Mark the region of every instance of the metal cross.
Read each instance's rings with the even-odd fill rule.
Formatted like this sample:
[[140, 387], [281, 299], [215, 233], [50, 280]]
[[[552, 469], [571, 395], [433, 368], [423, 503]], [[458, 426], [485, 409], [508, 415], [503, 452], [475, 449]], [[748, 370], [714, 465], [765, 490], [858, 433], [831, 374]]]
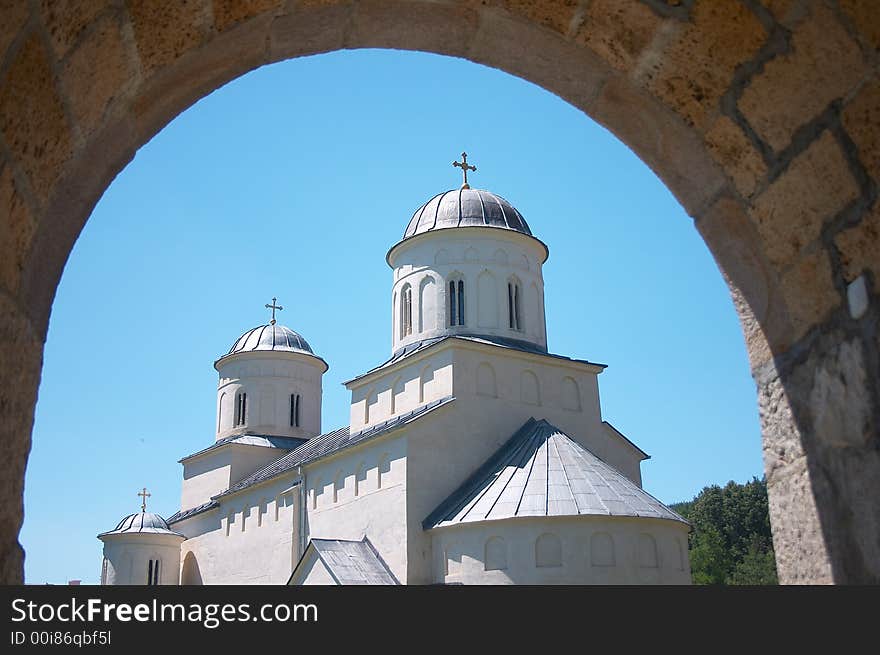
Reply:
[[462, 159], [462, 162], [455, 161], [451, 164], [455, 167], [462, 167], [463, 177], [464, 178], [462, 188], [470, 188], [467, 179], [467, 174], [468, 170], [475, 171], [477, 170], [475, 166], [472, 166], [467, 163], [467, 153], [463, 152], [461, 155]]
[[152, 495], [147, 491], [145, 486], [142, 491], [137, 494], [138, 496], [142, 497], [142, 512], [146, 512], [146, 499]]
[[281, 306], [276, 306], [277, 298], [273, 297], [271, 305], [267, 304], [264, 306], [272, 310], [272, 314], [271, 325], [274, 325], [276, 322], [275, 315], [275, 311], [285, 309]]

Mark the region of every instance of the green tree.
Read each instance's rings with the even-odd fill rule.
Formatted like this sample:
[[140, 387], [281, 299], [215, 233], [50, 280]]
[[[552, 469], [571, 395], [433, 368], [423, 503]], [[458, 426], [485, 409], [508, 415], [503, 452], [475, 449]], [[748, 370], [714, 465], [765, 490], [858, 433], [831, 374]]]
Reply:
[[692, 524], [693, 529], [689, 537], [689, 551], [693, 579], [696, 584], [722, 584], [755, 585], [778, 584], [770, 529], [766, 482], [753, 477], [751, 482], [740, 484], [730, 481], [723, 488], [716, 485], [707, 486], [691, 501], [671, 506]]

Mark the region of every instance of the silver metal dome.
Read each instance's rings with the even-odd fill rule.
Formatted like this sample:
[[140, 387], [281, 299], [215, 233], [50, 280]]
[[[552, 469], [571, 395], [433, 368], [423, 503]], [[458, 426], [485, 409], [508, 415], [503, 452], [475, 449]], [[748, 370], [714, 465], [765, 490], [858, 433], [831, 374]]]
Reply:
[[275, 351], [302, 352], [314, 355], [312, 349], [303, 337], [286, 326], [271, 323], [251, 329], [238, 338], [226, 354], [230, 355], [242, 352], [259, 351]]
[[432, 230], [468, 226], [495, 227], [532, 235], [529, 226], [521, 213], [507, 201], [494, 193], [485, 190], [464, 187], [439, 194], [430, 199], [414, 213], [404, 233], [404, 239]]
[[159, 534], [168, 534], [178, 536], [184, 536], [170, 529], [164, 518], [157, 514], [143, 511], [141, 512], [129, 515], [122, 519], [113, 530], [103, 533], [99, 536], [114, 534], [146, 533]]

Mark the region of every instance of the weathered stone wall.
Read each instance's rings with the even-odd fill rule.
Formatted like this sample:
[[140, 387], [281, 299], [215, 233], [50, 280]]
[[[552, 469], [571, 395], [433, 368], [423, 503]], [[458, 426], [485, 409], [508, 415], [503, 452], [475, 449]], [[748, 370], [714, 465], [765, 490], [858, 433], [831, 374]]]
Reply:
[[879, 14], [874, 0], [195, 0], [172, 2], [157, 0], [4, 0], [0, 10], [0, 396], [0, 581], [22, 581], [23, 553], [16, 540], [22, 518], [22, 488], [48, 319], [57, 282], [73, 243], [101, 193], [138, 148], [183, 109], [222, 84], [267, 62], [344, 48], [385, 47], [422, 50], [463, 57], [519, 75], [563, 97], [614, 132], [660, 176], [691, 215], [729, 283], [742, 323], [758, 390], [774, 537], [783, 582], [880, 582], [880, 353], [878, 286], [880, 279], [880, 208], [877, 203], [880, 156]]

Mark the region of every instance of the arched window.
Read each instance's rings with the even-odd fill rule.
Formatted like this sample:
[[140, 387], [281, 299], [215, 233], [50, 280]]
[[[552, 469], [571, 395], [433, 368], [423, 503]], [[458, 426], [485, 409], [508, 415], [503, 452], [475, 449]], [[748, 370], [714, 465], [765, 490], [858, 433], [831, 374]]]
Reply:
[[465, 325], [465, 285], [462, 279], [454, 279], [449, 282], [448, 304], [449, 308], [448, 317], [450, 326]]
[[220, 395], [218, 406], [218, 421], [217, 432], [220, 433], [222, 426], [224, 409], [225, 409], [226, 394], [225, 392]]
[[508, 303], [509, 325], [510, 329], [521, 331], [524, 329], [523, 325], [521, 308], [522, 302], [522, 292], [520, 282], [515, 279], [511, 279], [508, 283]]
[[296, 427], [300, 426], [300, 394], [290, 394], [290, 426]]
[[247, 410], [247, 396], [246, 392], [239, 392], [236, 396], [235, 419], [234, 425], [238, 426], [245, 425]]
[[400, 338], [402, 339], [412, 333], [412, 287], [408, 284], [404, 286], [401, 293], [400, 308]]
[[147, 585], [159, 585], [160, 575], [160, 559], [150, 559], [148, 562], [148, 568]]

